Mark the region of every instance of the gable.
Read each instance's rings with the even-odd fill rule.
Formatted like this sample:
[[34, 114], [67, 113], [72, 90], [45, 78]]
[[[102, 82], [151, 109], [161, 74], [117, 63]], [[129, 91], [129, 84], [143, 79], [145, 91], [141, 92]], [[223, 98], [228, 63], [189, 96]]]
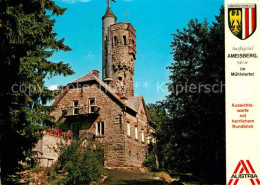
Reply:
[[92, 84], [97, 83], [100, 88], [101, 89], [106, 93], [104, 94], [111, 96], [115, 101], [116, 102], [120, 104], [120, 106], [123, 106], [127, 108], [127, 110], [129, 110], [135, 112], [136, 112], [136, 109], [130, 104], [124, 103], [126, 102], [122, 100], [121, 97], [116, 94], [114, 89], [113, 89], [104, 82], [92, 74], [90, 73], [88, 73], [68, 84], [67, 86], [59, 96], [57, 97], [52, 105], [53, 106], [57, 106], [64, 97], [67, 94], [71, 87], [80, 87], [81, 85], [88, 84]]
[[138, 118], [144, 120], [142, 121], [148, 122], [149, 120], [149, 118], [147, 108], [143, 97], [142, 95], [138, 106], [137, 111], [138, 116], [137, 116]]

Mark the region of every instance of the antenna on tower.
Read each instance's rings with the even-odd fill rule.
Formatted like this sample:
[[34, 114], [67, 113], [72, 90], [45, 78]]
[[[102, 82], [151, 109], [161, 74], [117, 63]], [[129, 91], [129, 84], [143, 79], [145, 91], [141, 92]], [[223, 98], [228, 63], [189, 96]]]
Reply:
[[108, 8], [110, 8], [110, 0], [107, 0]]
[[106, 0], [108, 5], [108, 8], [112, 7], [111, 6], [111, 1], [116, 2], [116, 0]]
[[126, 16], [126, 21], [128, 24], [128, 17], [129, 15], [128, 8], [127, 8], [125, 16]]

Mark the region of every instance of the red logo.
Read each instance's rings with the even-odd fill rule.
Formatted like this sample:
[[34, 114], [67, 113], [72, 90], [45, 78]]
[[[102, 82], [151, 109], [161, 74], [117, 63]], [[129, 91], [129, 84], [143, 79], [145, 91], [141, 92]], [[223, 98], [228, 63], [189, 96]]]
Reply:
[[231, 178], [228, 183], [228, 185], [237, 185], [238, 181], [241, 179], [249, 179], [252, 185], [260, 185], [260, 181], [257, 176], [249, 160], [246, 160], [246, 163], [244, 160], [240, 160]]

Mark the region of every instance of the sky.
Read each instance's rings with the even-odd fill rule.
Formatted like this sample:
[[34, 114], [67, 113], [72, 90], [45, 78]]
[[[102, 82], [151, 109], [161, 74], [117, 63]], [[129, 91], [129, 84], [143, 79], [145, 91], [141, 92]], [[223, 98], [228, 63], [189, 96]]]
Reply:
[[[169, 81], [169, 70], [165, 68], [173, 62], [170, 45], [173, 39], [172, 33], [176, 33], [177, 29], [181, 30], [186, 27], [189, 20], [197, 18], [200, 21], [204, 21], [205, 17], [209, 22], [215, 21], [215, 16], [219, 14], [220, 7], [224, 4], [224, 0], [117, 0], [116, 3], [111, 2], [111, 6], [114, 13], [117, 17], [117, 22], [127, 22], [126, 14], [128, 11], [128, 21], [133, 25], [136, 30], [137, 58], [135, 62], [135, 73], [134, 78], [135, 96], [144, 96], [146, 103], [155, 103], [164, 99], [168, 94], [166, 85]], [[60, 7], [67, 8], [67, 11], [61, 16], [55, 17], [56, 21], [54, 30], [58, 35], [57, 39], [65, 38], [65, 44], [71, 47], [72, 51], [68, 52], [58, 52], [54, 54], [50, 60], [54, 62], [62, 61], [70, 64], [75, 73], [74, 75], [65, 77], [61, 76], [57, 76], [50, 79], [46, 79], [46, 86], [52, 88], [58, 85], [65, 85], [74, 80], [95, 69], [101, 72], [102, 66], [102, 16], [105, 14], [107, 5], [106, 0], [55, 0]]]

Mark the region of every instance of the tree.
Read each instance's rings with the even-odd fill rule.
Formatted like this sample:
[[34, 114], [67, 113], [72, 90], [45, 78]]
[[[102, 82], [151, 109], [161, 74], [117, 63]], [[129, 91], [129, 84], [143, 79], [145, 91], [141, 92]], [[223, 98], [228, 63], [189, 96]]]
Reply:
[[152, 136], [152, 137], [156, 139], [156, 142], [154, 143], [151, 142], [148, 148], [149, 155], [146, 163], [151, 162], [149, 163], [153, 163], [148, 166], [149, 168], [151, 165], [153, 170], [157, 170], [158, 166], [161, 169], [167, 169], [167, 164], [163, 163], [165, 162], [167, 158], [171, 158], [172, 157], [167, 149], [168, 135], [165, 134], [166, 131], [169, 131], [170, 127], [168, 126], [170, 126], [169, 122], [170, 122], [169, 116], [166, 111], [164, 104], [162, 102], [158, 102], [154, 104], [149, 104], [147, 107], [149, 117], [151, 121], [150, 126], [156, 130], [155, 134], [154, 132]]
[[[158, 127], [165, 133], [160, 138], [168, 138], [158, 145], [163, 145], [161, 163], [168, 164], [163, 166], [169, 170], [182, 173], [192, 173], [192, 175], [198, 176], [206, 183], [225, 183], [225, 98], [223, 85], [224, 82], [224, 9], [223, 6], [220, 11], [220, 15], [216, 17], [216, 22], [211, 25], [206, 21], [199, 23], [196, 19], [189, 22], [187, 27], [173, 35], [172, 52], [174, 62], [167, 68], [171, 71], [170, 78], [170, 83], [168, 84], [169, 94], [164, 102], [164, 106], [169, 117], [170, 121], [162, 128]], [[217, 91], [216, 87], [219, 87]]]
[[0, 0], [0, 18], [1, 22], [0, 31], [0, 48], [1, 58], [0, 71], [1, 87], [0, 91], [1, 109], [0, 115], [1, 129], [1, 174], [3, 182], [7, 180], [8, 176], [15, 173], [20, 167], [19, 162], [25, 160], [26, 154], [30, 152], [40, 137], [40, 131], [44, 123], [52, 123], [54, 119], [46, 114], [51, 108], [45, 105], [48, 100], [53, 99], [55, 95], [51, 91], [44, 87], [45, 78], [50, 78], [56, 75], [69, 75], [74, 74], [70, 66], [62, 62], [54, 63], [47, 59], [52, 56], [55, 51], [70, 51], [71, 49], [64, 44], [64, 39], [59, 40], [56, 38], [57, 34], [53, 29], [55, 22], [52, 16], [58, 16], [63, 14], [66, 9], [58, 7], [53, 0], [22, 0], [18, 1], [6, 0]]

